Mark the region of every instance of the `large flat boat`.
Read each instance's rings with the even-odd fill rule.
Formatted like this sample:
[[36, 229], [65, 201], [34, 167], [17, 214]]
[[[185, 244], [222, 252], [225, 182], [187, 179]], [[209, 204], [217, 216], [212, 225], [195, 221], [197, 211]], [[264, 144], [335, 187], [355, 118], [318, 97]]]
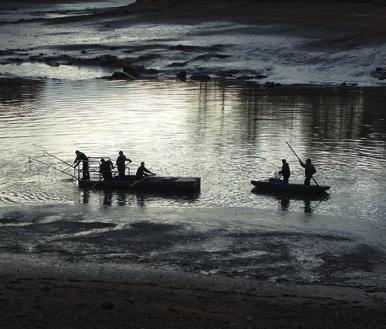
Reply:
[[[102, 158], [106, 161], [111, 161], [110, 157], [88, 157], [87, 161], [81, 161], [80, 165], [76, 167], [73, 175], [68, 170], [74, 169], [73, 165], [44, 150], [42, 157], [30, 157], [30, 161], [33, 161], [60, 172], [78, 181], [79, 188], [89, 189], [112, 190], [120, 190], [169, 194], [196, 194], [200, 192], [201, 184], [201, 177], [175, 177], [157, 176], [153, 174], [139, 178], [130, 174], [130, 168], [127, 167], [128, 175], [120, 177], [117, 171], [111, 171], [111, 179], [104, 179], [100, 171], [100, 161]], [[47, 157], [51, 157], [61, 164], [66, 166], [64, 169], [52, 164], [42, 161]], [[87, 164], [87, 169], [83, 170], [85, 163]]]
[[201, 180], [200, 177], [173, 177], [147, 176], [138, 180], [135, 175], [128, 175], [123, 178], [115, 177], [111, 180], [79, 180], [79, 188], [89, 188], [107, 190], [116, 190], [139, 191], [157, 193], [157, 192], [168, 193], [194, 193], [200, 191]]

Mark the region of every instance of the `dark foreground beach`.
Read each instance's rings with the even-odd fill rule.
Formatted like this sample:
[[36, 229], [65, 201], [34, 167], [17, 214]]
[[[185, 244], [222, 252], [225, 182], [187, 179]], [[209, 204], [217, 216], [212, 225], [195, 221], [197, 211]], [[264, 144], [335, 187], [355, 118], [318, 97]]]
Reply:
[[306, 286], [282, 283], [274, 284], [265, 284], [245, 280], [231, 279], [217, 276], [211, 277], [191, 276], [187, 274], [164, 270], [150, 272], [142, 269], [125, 269], [110, 264], [92, 265], [65, 263], [57, 259], [42, 259], [38, 257], [1, 256], [1, 269], [0, 304], [2, 315], [0, 322], [0, 328], [383, 328], [386, 319], [385, 310], [385, 301], [379, 293], [359, 289], [328, 286]]

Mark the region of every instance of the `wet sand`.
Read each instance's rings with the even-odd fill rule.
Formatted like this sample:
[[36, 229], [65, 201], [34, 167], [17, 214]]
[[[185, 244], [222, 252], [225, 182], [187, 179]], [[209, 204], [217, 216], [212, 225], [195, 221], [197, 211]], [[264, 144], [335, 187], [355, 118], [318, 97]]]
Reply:
[[0, 302], [2, 313], [0, 328], [178, 328], [383, 328], [386, 319], [385, 308], [385, 292], [329, 286], [312, 286], [281, 283], [277, 284], [263, 284], [256, 282], [218, 276], [195, 276], [167, 270], [151, 271], [129, 267], [123, 268], [112, 264], [96, 265], [65, 262], [52, 258], [30, 257], [3, 255], [0, 258], [1, 267]]

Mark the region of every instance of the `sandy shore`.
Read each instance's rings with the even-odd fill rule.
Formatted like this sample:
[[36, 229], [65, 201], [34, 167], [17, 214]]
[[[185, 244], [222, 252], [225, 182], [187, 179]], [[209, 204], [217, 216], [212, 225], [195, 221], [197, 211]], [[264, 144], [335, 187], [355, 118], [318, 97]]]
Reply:
[[58, 259], [15, 255], [1, 255], [0, 260], [1, 267], [0, 304], [2, 315], [0, 322], [0, 328], [258, 328], [383, 328], [386, 318], [384, 292], [331, 286], [312, 286], [281, 283], [277, 284], [263, 284], [255, 281], [232, 279], [219, 276], [192, 276], [178, 272], [162, 270], [149, 270], [113, 264], [90, 264], [66, 263]]

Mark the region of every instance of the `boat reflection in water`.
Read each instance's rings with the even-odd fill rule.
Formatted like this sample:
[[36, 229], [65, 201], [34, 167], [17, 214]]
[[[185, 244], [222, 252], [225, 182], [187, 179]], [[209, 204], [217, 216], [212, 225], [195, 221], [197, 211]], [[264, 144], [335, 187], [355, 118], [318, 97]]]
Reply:
[[121, 207], [133, 205], [141, 207], [145, 207], [147, 203], [159, 200], [159, 199], [175, 201], [183, 203], [187, 203], [194, 202], [200, 198], [200, 192], [195, 192], [182, 194], [176, 193], [167, 193], [169, 192], [160, 193], [125, 191], [120, 190], [116, 191], [106, 190], [99, 191], [95, 190], [84, 189], [79, 191], [78, 202], [84, 204], [95, 203], [95, 198], [97, 203], [104, 206], [112, 206], [116, 205]]
[[281, 209], [286, 211], [290, 208], [291, 200], [299, 201], [303, 201], [304, 205], [304, 213], [312, 213], [318, 204], [319, 205], [321, 202], [329, 200], [330, 196], [328, 193], [318, 194], [314, 194], [304, 195], [296, 193], [284, 192], [266, 191], [259, 189], [255, 187], [250, 192], [261, 195], [268, 196], [272, 197], [278, 200]]

